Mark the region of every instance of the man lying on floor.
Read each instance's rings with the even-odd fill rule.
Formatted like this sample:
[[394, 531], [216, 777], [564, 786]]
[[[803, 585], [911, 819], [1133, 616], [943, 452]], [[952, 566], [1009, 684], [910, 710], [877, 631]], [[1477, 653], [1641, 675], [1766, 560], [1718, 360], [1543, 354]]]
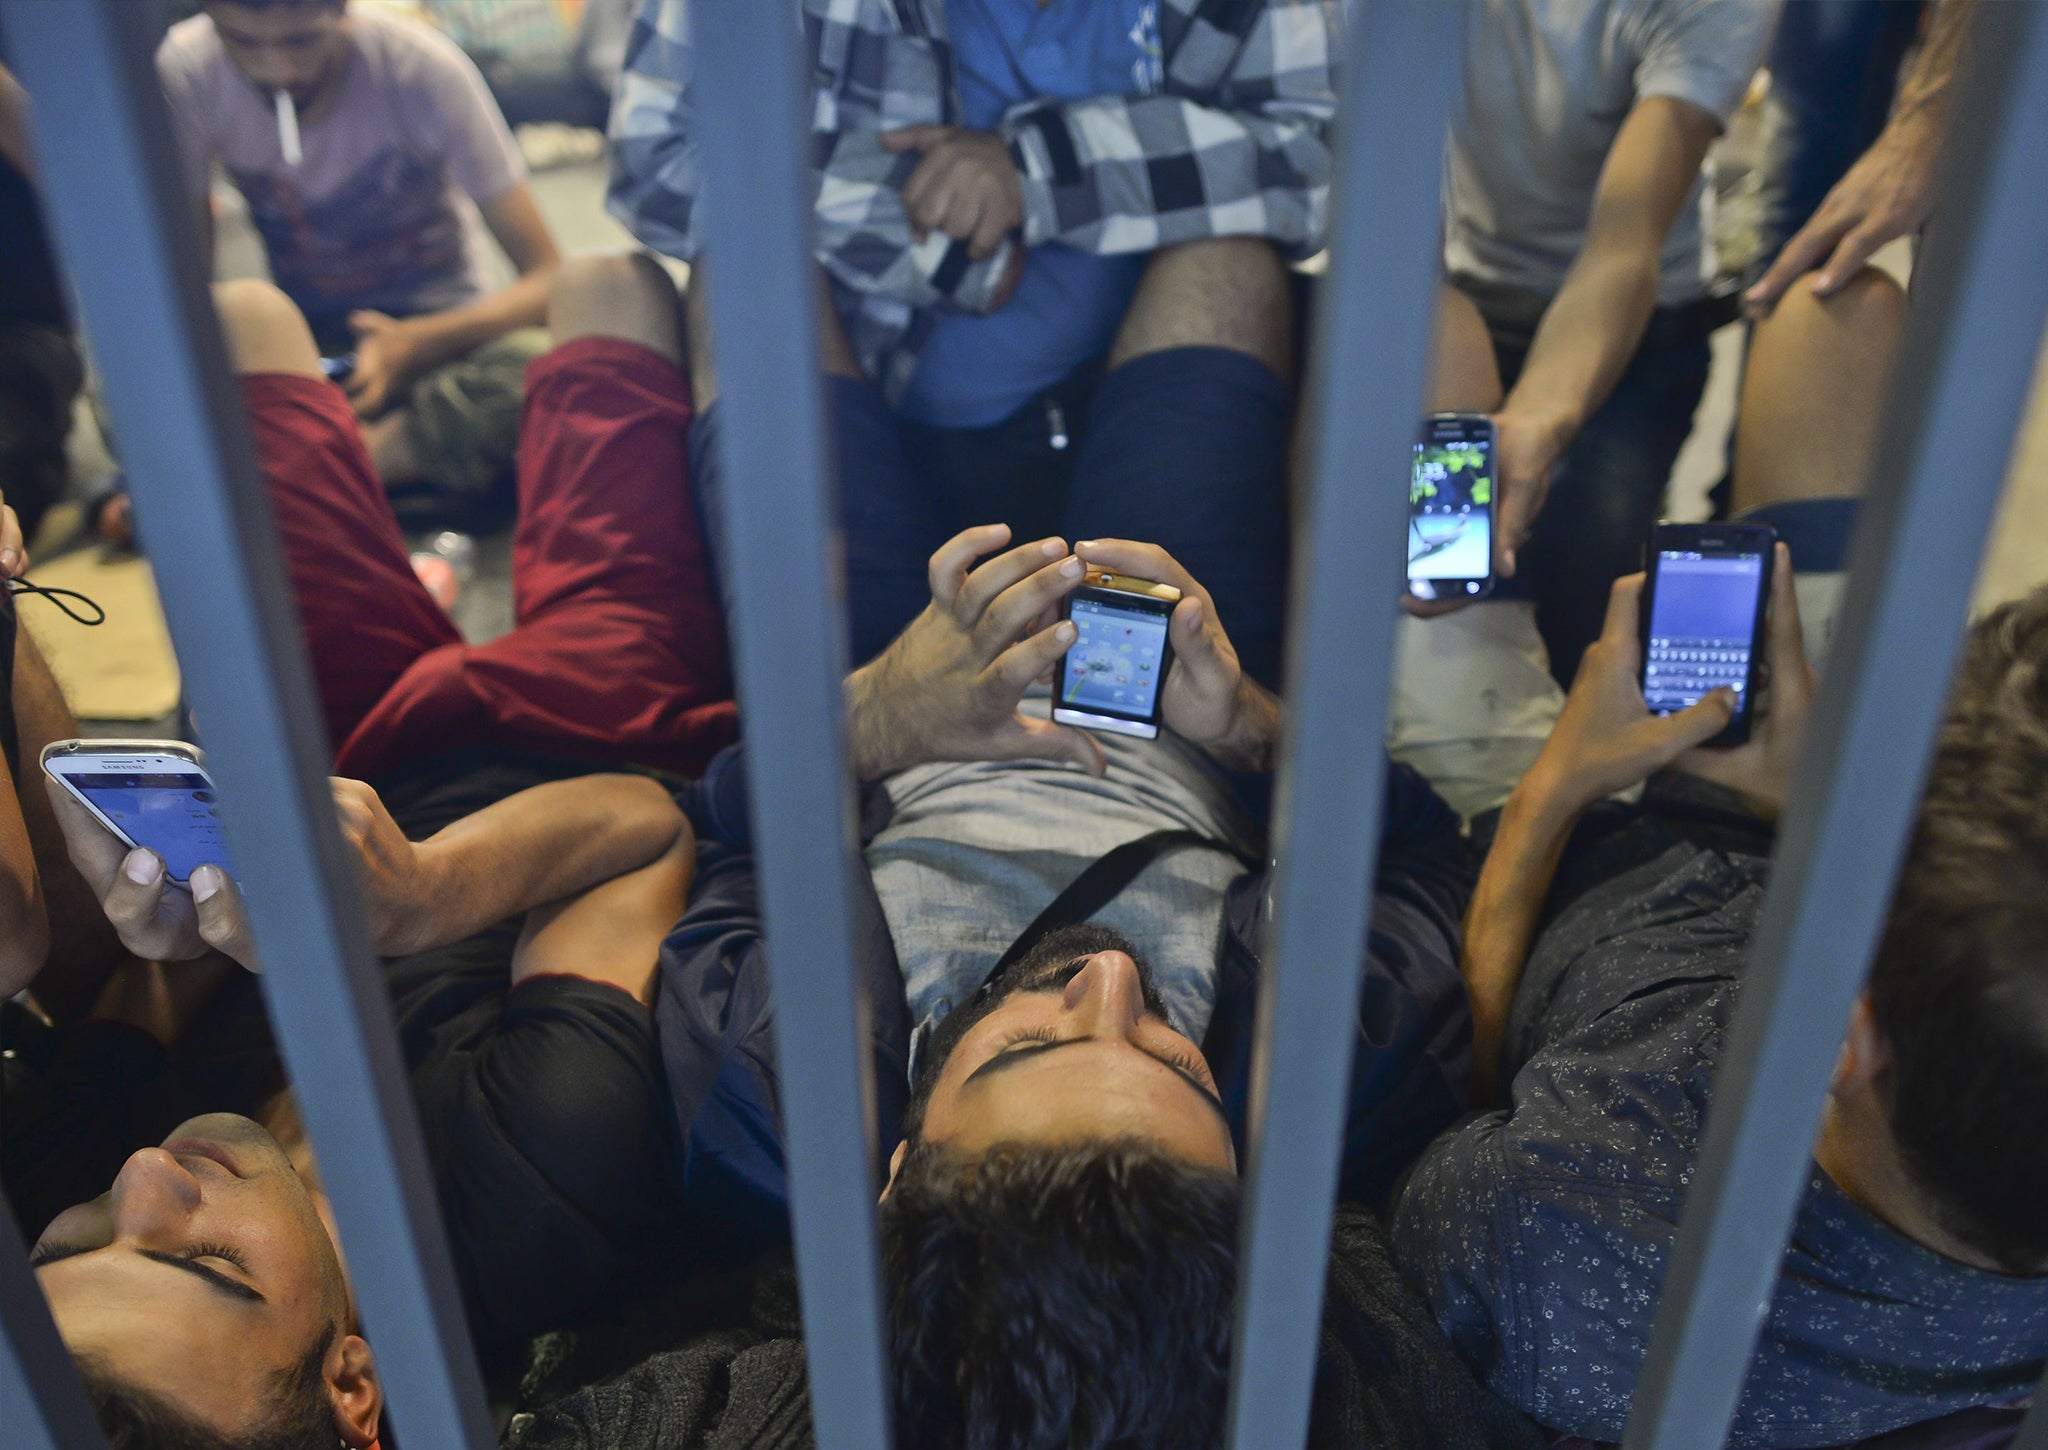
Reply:
[[[693, 773], [733, 729], [722, 634], [683, 479], [690, 408], [678, 360], [616, 336], [597, 290], [572, 265], [556, 283], [550, 316], [560, 344], [529, 373], [515, 560], [518, 626], [492, 645], [467, 647], [417, 582], [342, 392], [321, 377], [310, 333], [283, 295], [257, 283], [223, 287], [220, 307], [281, 532], [339, 769], [375, 781], [336, 780], [337, 813], [356, 856], [474, 1333], [490, 1346], [588, 1312], [678, 1253], [680, 1232], [651, 1002], [659, 943], [682, 909], [693, 867], [692, 838], [666, 787], [642, 776], [591, 773], [593, 761], [631, 761]], [[195, 1424], [262, 1444], [368, 1445], [377, 1439], [381, 1396], [310, 1165], [246, 1117], [206, 1116], [119, 1145], [111, 1190], [39, 1224], [38, 1277], [106, 1421], [151, 1444], [141, 1426]], [[167, 888], [159, 858], [125, 848], [82, 811], [64, 817], [72, 857], [134, 954], [178, 974], [258, 961], [232, 880], [202, 866], [186, 891]], [[7, 1147], [23, 1195], [43, 1203], [67, 1153], [108, 1154], [107, 1131], [134, 1131], [130, 1098], [156, 1091], [148, 1071], [103, 1072], [85, 1033], [53, 1063], [39, 1113], [9, 1100]], [[100, 1106], [125, 1119], [104, 1129]]]
[[[915, 1082], [883, 1194], [881, 1230], [902, 1443], [1208, 1446], [1219, 1436], [1234, 1310], [1239, 1178], [1268, 877], [1195, 834], [1174, 848], [1223, 857], [1227, 884], [1142, 871], [1107, 903], [1063, 893], [1049, 914], [1068, 923], [1022, 937], [991, 973], [969, 902], [999, 916], [1030, 887], [1031, 854], [1147, 812], [1226, 814], [1218, 764], [1265, 766], [1274, 750], [1279, 704], [1243, 672], [1214, 598], [1159, 546], [1103, 539], [1070, 553], [1058, 539], [1008, 547], [1002, 527], [963, 533], [931, 560], [932, 604], [886, 651], [846, 680], [850, 753], [859, 779], [883, 783], [897, 819], [872, 840], [855, 888], [863, 976], [948, 951], [988, 975], [919, 1042]], [[1363, 997], [1342, 1184], [1346, 1198], [1375, 1198], [1461, 1100], [1466, 1020], [1452, 969], [1467, 878], [1455, 818], [1412, 773], [1394, 772], [1372, 934], [1362, 953]], [[735, 750], [714, 763], [691, 805], [721, 840], [707, 847], [692, 904], [663, 953], [662, 1030], [694, 1194], [745, 1159], [718, 1149], [778, 1134], [762, 939]], [[1530, 1427], [1475, 1390], [1399, 1278], [1369, 1209], [1339, 1209], [1315, 1444], [1356, 1444], [1367, 1427], [1398, 1427], [1393, 1444], [1532, 1444]], [[757, 1317], [736, 1332], [658, 1356], [627, 1376], [517, 1423], [519, 1447], [807, 1443], [801, 1346]], [[1049, 722], [1025, 693], [1074, 638], [1071, 624], [1022, 633], [1080, 583], [1080, 561], [1180, 587], [1161, 741], [1092, 740]], [[778, 1222], [780, 1153], [730, 1201]], [[938, 819], [986, 838], [948, 842], [930, 826]], [[950, 904], [923, 859], [951, 863]]]

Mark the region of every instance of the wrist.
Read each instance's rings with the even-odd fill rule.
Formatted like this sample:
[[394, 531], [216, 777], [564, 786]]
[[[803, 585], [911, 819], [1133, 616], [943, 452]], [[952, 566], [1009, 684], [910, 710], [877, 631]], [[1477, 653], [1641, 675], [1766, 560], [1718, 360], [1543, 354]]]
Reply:
[[843, 685], [849, 763], [856, 782], [864, 783], [882, 779], [907, 766], [887, 713], [887, 651], [849, 674]]
[[1257, 772], [1271, 771], [1277, 750], [1280, 718], [1278, 700], [1249, 677], [1241, 677], [1226, 725], [1214, 741], [1204, 743], [1204, 747], [1218, 763], [1230, 769]]
[[1500, 834], [1504, 835], [1512, 828], [1535, 837], [1563, 839], [1597, 796], [1564, 769], [1539, 757], [1510, 795], [1503, 808]]
[[380, 956], [401, 957], [429, 949], [440, 940], [434, 928], [437, 903], [450, 899], [452, 880], [448, 845], [431, 839], [413, 844], [409, 867], [398, 891], [373, 904], [372, 920], [376, 928], [376, 948]]

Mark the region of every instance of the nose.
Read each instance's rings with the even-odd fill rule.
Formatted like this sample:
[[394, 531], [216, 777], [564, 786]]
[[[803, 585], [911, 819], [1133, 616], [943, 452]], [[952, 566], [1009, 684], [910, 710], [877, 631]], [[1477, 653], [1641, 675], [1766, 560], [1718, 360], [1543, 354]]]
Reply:
[[155, 1147], [139, 1150], [124, 1163], [110, 1191], [114, 1231], [118, 1237], [148, 1240], [174, 1234], [200, 1205], [202, 1195], [199, 1183], [170, 1153]]
[[1063, 1007], [1084, 1035], [1102, 1037], [1126, 1036], [1143, 1017], [1145, 1009], [1142, 985], [1136, 962], [1123, 951], [1110, 950], [1092, 954], [1069, 982], [1064, 993]]

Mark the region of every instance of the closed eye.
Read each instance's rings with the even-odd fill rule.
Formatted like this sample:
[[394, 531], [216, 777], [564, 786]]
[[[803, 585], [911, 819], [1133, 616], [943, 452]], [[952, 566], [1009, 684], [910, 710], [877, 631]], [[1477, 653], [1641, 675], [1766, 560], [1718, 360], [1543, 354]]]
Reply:
[[36, 1245], [29, 1256], [29, 1263], [32, 1268], [40, 1267], [88, 1252], [88, 1245], [46, 1240]]

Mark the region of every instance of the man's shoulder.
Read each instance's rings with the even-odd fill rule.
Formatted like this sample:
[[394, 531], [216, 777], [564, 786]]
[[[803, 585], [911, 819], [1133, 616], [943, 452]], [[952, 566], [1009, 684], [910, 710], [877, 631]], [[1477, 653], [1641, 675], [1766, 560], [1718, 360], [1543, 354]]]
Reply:
[[404, 86], [434, 87], [465, 79], [474, 66], [463, 50], [448, 36], [422, 21], [373, 9], [357, 7], [350, 10], [351, 37], [359, 58], [384, 82]]
[[158, 46], [155, 61], [160, 77], [167, 82], [181, 81], [189, 85], [198, 81], [229, 77], [232, 70], [214, 24], [208, 16], [200, 13], [172, 25]]

